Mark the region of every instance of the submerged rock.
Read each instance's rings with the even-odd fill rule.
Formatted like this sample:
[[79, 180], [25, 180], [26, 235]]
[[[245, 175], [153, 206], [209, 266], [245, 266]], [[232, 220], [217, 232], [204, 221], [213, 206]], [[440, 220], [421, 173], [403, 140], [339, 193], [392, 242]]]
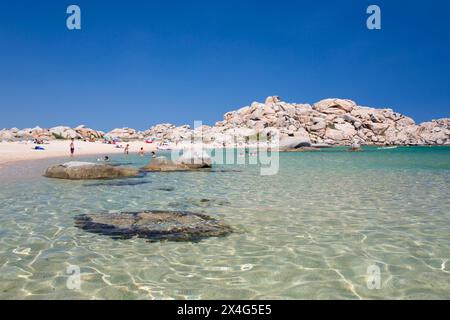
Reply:
[[105, 179], [109, 179], [131, 177], [139, 176], [139, 171], [133, 168], [117, 167], [105, 164], [100, 164], [85, 162], [74, 162], [69, 162], [59, 165], [52, 166], [47, 169], [44, 176], [50, 178], [77, 180]]
[[141, 212], [129, 212], [104, 214], [82, 215], [75, 217], [75, 226], [89, 232], [110, 236], [116, 239], [128, 239], [134, 237], [146, 238], [152, 241], [164, 240], [177, 241], [193, 241], [208, 237], [221, 237], [229, 235], [232, 231], [231, 227], [207, 215], [183, 211], [143, 211]]
[[160, 187], [156, 188], [156, 190], [165, 191], [170, 192], [175, 190], [175, 188], [173, 187]]

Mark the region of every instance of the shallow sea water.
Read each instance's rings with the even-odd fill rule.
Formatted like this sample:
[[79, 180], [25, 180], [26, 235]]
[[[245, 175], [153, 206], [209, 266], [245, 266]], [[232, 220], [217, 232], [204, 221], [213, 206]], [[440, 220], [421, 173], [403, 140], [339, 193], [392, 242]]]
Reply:
[[[279, 174], [261, 177], [259, 167], [254, 165], [226, 165], [213, 172], [151, 173], [142, 178], [127, 179], [113, 185], [106, 181], [67, 181], [47, 179], [41, 176], [47, 166], [63, 161], [59, 159], [22, 163], [0, 169], [0, 299], [450, 299], [450, 147], [405, 147], [391, 150], [368, 148], [362, 153], [350, 153], [341, 148], [316, 152], [280, 154]], [[211, 238], [196, 242], [149, 242], [144, 239], [116, 240], [75, 228], [73, 217], [79, 214], [151, 210], [186, 210], [208, 214], [231, 225], [235, 232], [225, 238]], [[69, 290], [67, 268], [71, 265], [79, 266], [81, 273], [81, 290]], [[131, 155], [127, 156], [112, 156], [114, 164], [143, 165], [150, 159]], [[379, 268], [380, 288], [368, 286], [370, 266]], [[81, 160], [96, 160], [89, 156]]]

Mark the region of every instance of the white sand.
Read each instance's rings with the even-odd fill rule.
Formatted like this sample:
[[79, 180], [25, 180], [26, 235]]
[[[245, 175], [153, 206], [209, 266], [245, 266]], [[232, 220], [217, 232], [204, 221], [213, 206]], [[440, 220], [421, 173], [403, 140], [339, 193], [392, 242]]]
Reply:
[[[6, 164], [19, 161], [34, 160], [56, 157], [70, 157], [70, 141], [62, 140], [56, 140], [40, 146], [45, 147], [45, 150], [32, 150], [37, 144], [22, 142], [0, 142], [0, 168], [5, 166]], [[95, 155], [107, 155], [125, 153], [123, 148], [116, 148], [116, 146], [111, 144], [105, 144], [101, 142], [93, 142], [75, 141], [75, 155], [73, 160], [76, 160], [78, 156]], [[137, 141], [126, 143], [120, 143], [124, 148], [127, 143], [130, 145], [129, 150], [130, 154], [139, 152], [140, 148], [143, 147], [146, 153], [156, 150], [157, 146], [153, 144], [146, 144], [145, 142]]]
[[[33, 150], [37, 145], [31, 142], [0, 142], [0, 169], [8, 164], [20, 161], [24, 161], [44, 159], [59, 157], [67, 157], [67, 161], [77, 161], [77, 157], [89, 155], [97, 155], [101, 156], [124, 153], [124, 148], [116, 148], [116, 145], [110, 144], [105, 144], [101, 142], [87, 142], [75, 140], [75, 153], [73, 158], [70, 158], [70, 140], [54, 140], [46, 144], [40, 145], [46, 150]], [[142, 146], [146, 154], [158, 149], [158, 144], [148, 144], [143, 141], [134, 141], [130, 142], [122, 142], [117, 143], [123, 147], [129, 144], [129, 154], [137, 154]], [[205, 144], [197, 143], [191, 144], [189, 141], [177, 144], [171, 143], [166, 147], [174, 149], [182, 149], [195, 147], [206, 148], [223, 148], [221, 144]], [[267, 147], [265, 143], [258, 145], [255, 143], [247, 146], [251, 148], [258, 148], [263, 149]], [[235, 147], [230, 145], [229, 148]]]

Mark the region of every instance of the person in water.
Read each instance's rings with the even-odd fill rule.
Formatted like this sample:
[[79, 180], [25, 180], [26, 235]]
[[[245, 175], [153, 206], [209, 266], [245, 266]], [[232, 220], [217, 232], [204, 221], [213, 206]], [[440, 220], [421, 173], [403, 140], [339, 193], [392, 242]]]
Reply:
[[156, 154], [153, 150], [151, 153], [152, 154], [152, 158], [156, 158]]
[[75, 148], [74, 143], [74, 138], [71, 139], [70, 148], [70, 156], [73, 157], [74, 155]]
[[97, 159], [97, 161], [107, 162], [111, 161], [110, 160], [109, 156], [105, 156], [102, 158]]
[[129, 153], [129, 144], [127, 144], [124, 150], [124, 152], [127, 156]]
[[140, 156], [144, 156], [145, 152], [144, 153], [144, 149], [145, 148], [141, 147], [139, 153]]

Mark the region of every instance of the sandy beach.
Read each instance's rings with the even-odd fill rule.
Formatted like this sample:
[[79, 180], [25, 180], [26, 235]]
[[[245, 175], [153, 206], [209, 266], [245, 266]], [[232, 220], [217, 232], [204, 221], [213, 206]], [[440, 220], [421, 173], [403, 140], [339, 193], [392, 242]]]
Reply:
[[[15, 163], [21, 161], [40, 160], [42, 159], [70, 157], [70, 140], [53, 140], [42, 144], [35, 144], [30, 141], [12, 142], [0, 142], [0, 169], [8, 164]], [[141, 147], [144, 148], [145, 155], [153, 151], [158, 151], [158, 143], [150, 144], [140, 141], [121, 142], [117, 144], [107, 144], [99, 141], [95, 142], [88, 142], [75, 140], [75, 150], [74, 159], [81, 156], [93, 155], [106, 156], [104, 155], [124, 154], [124, 147], [129, 143], [129, 154], [138, 154]], [[169, 143], [165, 145], [164, 149], [183, 149], [196, 148], [213, 149], [211, 148], [220, 149], [224, 147], [219, 144], [212, 144], [192, 143], [187, 141], [179, 143]], [[231, 144], [225, 148], [239, 148], [246, 147], [252, 149], [257, 149], [262, 150], [268, 147], [265, 143], [250, 143], [245, 145], [241, 144]], [[35, 146], [41, 146], [45, 150], [35, 150]]]
[[[58, 157], [70, 156], [70, 141], [66, 140], [55, 140], [41, 146], [46, 150], [33, 150], [37, 145], [30, 142], [0, 142], [0, 169], [9, 163], [13, 163], [19, 161], [23, 161], [44, 159]], [[93, 142], [75, 141], [75, 154], [74, 159], [78, 156], [95, 155], [102, 155], [119, 154], [124, 153], [124, 148], [118, 148], [117, 145], [107, 144], [100, 142]], [[156, 150], [156, 145], [146, 143], [139, 141], [135, 141], [131, 142], [118, 144], [125, 147], [126, 143], [130, 145], [129, 150], [130, 154], [138, 152], [142, 146], [146, 153]]]

